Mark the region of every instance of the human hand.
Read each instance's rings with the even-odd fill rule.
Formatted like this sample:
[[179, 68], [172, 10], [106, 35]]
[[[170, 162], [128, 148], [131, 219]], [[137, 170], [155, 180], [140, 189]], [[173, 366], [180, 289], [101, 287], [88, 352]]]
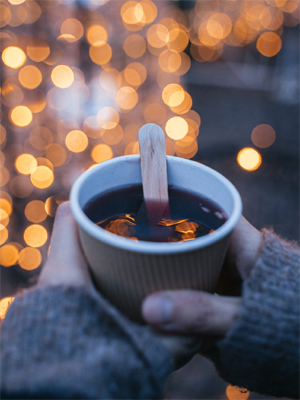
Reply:
[[[59, 206], [57, 210], [51, 239], [51, 243], [49, 256], [43, 268], [38, 281], [38, 287], [45, 287], [53, 285], [83, 286], [95, 291], [85, 258], [82, 252], [81, 245], [79, 239], [77, 226], [70, 209], [69, 202], [65, 202]], [[156, 331], [150, 329], [151, 333], [158, 338], [161, 343], [168, 349], [173, 356], [177, 367], [187, 361], [199, 349], [199, 343], [192, 338], [188, 337], [160, 334]]]
[[38, 280], [38, 286], [62, 285], [75, 286], [83, 286], [93, 288], [91, 277], [88, 270], [88, 266], [83, 255], [78, 235], [77, 225], [72, 215], [69, 202], [65, 202], [58, 207], [56, 214], [51, 240], [49, 256], [42, 270]]
[[[239, 297], [219, 296], [199, 291], [191, 290], [180, 290], [176, 291], [165, 291], [152, 294], [145, 299], [142, 308], [143, 316], [147, 323], [159, 330], [167, 333], [196, 334], [212, 337], [217, 339], [225, 335], [232, 323], [237, 313], [241, 300]], [[238, 284], [242, 280], [246, 280], [249, 276], [252, 269], [257, 259], [262, 242], [262, 235], [242, 216], [232, 234], [230, 244], [224, 265], [224, 272]], [[223, 287], [222, 293], [230, 294]]]

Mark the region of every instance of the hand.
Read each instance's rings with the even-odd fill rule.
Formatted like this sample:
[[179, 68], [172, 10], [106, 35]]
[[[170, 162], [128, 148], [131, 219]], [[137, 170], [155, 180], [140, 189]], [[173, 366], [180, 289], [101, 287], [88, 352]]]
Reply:
[[[155, 293], [147, 297], [144, 302], [142, 308], [143, 315], [147, 323], [164, 332], [186, 334], [199, 334], [216, 338], [217, 339], [225, 335], [232, 323], [236, 315], [242, 298], [237, 297], [219, 296], [199, 291], [189, 290], [179, 290], [177, 291], [168, 291]], [[230, 244], [224, 265], [224, 272], [238, 286], [239, 282], [248, 278], [253, 267], [257, 259], [262, 242], [262, 236], [255, 228], [242, 217], [238, 223], [232, 234]], [[223, 289], [221, 293], [226, 293]]]
[[65, 202], [58, 207], [56, 214], [51, 240], [49, 256], [40, 274], [38, 282], [38, 286], [60, 285], [77, 286], [85, 286], [93, 289], [93, 285], [84, 256], [82, 252], [79, 240], [77, 226], [71, 212], [69, 202]]
[[[69, 202], [65, 202], [58, 207], [56, 214], [52, 236], [49, 256], [45, 264], [39, 277], [38, 284], [39, 287], [44, 287], [52, 285], [83, 286], [95, 291], [88, 269], [88, 266], [84, 257], [78, 235], [77, 225], [71, 212]], [[173, 356], [177, 367], [190, 359], [193, 354], [199, 349], [199, 342], [193, 338], [179, 337], [161, 334], [158, 334], [155, 330], [151, 330], [152, 334], [157, 337]], [[146, 326], [145, 329], [150, 329]]]

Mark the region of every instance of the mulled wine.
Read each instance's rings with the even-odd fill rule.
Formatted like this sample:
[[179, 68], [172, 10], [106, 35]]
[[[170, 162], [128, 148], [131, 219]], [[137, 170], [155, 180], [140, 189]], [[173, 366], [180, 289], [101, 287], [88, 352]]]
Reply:
[[141, 212], [139, 211], [143, 205], [143, 192], [142, 185], [134, 185], [132, 186], [122, 187], [117, 190], [104, 193], [90, 201], [83, 210], [88, 218], [100, 227], [110, 232], [136, 241], [165, 242], [181, 242], [195, 239], [213, 232], [226, 222], [227, 216], [221, 208], [211, 201], [199, 196], [198, 194], [175, 187], [169, 187], [169, 210], [159, 222], [154, 225], [150, 225], [145, 218], [140, 217]]

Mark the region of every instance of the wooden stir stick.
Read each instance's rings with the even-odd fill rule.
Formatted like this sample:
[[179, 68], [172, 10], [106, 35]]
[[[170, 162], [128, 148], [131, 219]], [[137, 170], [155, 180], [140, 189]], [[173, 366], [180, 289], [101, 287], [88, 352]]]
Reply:
[[139, 141], [141, 164], [143, 191], [144, 200], [150, 225], [156, 225], [163, 217], [168, 215], [169, 211], [168, 183], [167, 180], [167, 169], [165, 143], [165, 136], [163, 130], [158, 125], [151, 123], [142, 126], [139, 132]]

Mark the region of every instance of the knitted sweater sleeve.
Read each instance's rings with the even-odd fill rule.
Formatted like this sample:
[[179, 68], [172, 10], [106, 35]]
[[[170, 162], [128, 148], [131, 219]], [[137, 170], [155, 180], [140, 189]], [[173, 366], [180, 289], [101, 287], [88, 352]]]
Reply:
[[299, 248], [278, 238], [272, 231], [263, 231], [264, 245], [256, 264], [252, 271], [249, 279], [244, 282], [242, 304], [235, 320], [225, 338], [218, 342], [213, 351], [209, 356], [215, 364], [221, 376], [227, 381], [234, 385], [246, 388], [251, 391], [274, 396], [299, 399]]
[[1, 398], [34, 399], [78, 399], [82, 398], [99, 399], [152, 399], [161, 397], [165, 382], [173, 367], [173, 360], [170, 354], [147, 329], [131, 322], [121, 315], [99, 295], [84, 288], [55, 286], [31, 291], [22, 296], [18, 296], [11, 305], [3, 322], [1, 332]]

